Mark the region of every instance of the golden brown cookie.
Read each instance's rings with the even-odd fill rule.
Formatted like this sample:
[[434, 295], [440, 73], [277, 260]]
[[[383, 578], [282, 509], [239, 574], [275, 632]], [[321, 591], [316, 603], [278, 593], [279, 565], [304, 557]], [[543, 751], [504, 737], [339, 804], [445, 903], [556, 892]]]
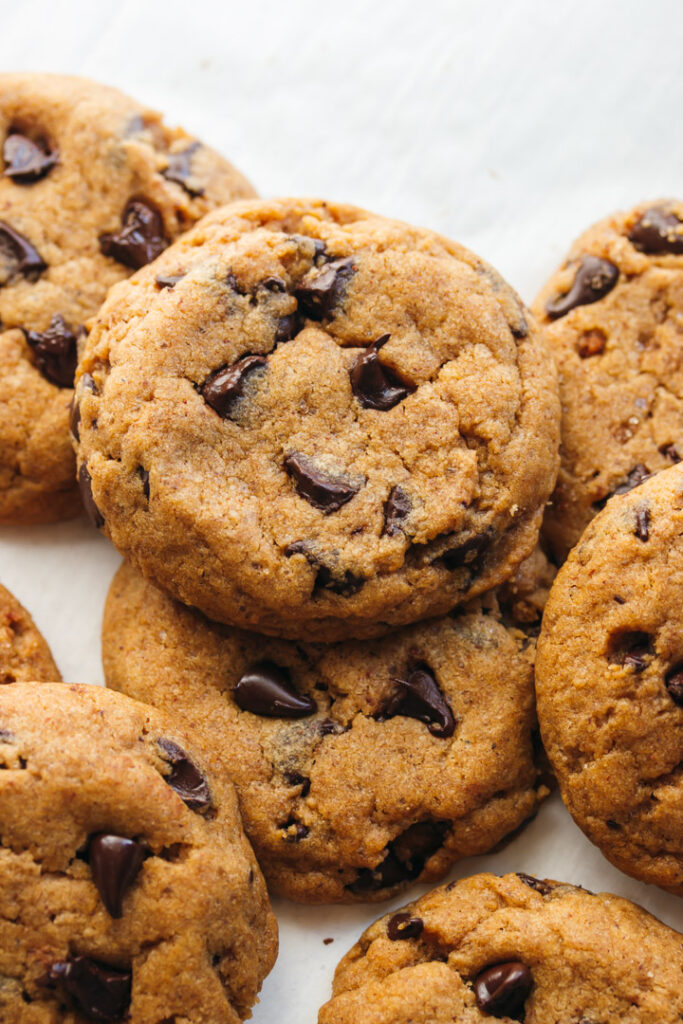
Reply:
[[538, 713], [545, 745], [567, 806], [580, 827], [614, 865], [635, 877], [683, 895], [683, 573], [683, 466], [666, 469], [626, 494], [612, 498], [587, 529], [557, 577], [548, 600], [539, 641], [536, 674]]
[[274, 962], [277, 944], [276, 928], [260, 871], [242, 831], [233, 787], [210, 769], [205, 759], [188, 745], [179, 724], [144, 706], [100, 687], [17, 683], [0, 687], [0, 819], [3, 825], [0, 852], [0, 1020], [9, 1024], [78, 1024], [89, 1022], [235, 1024], [249, 1015], [262, 981]]
[[310, 199], [237, 203], [207, 218], [155, 264], [112, 292], [87, 343], [79, 370], [80, 480], [93, 519], [145, 575], [216, 620], [294, 639], [327, 640], [383, 634], [389, 627], [440, 614], [508, 577], [535, 546], [542, 511], [556, 475], [559, 418], [554, 367], [537, 326], [507, 284], [477, 256], [438, 235], [350, 207]]
[[542, 1024], [676, 1024], [683, 1018], [681, 979], [683, 937], [628, 900], [606, 893], [594, 894], [577, 887], [520, 874], [500, 877], [482, 873], [438, 889], [375, 922], [339, 964], [335, 975], [332, 999], [319, 1011], [318, 1024], [479, 1024], [497, 1019]]
[[564, 264], [541, 291], [533, 307], [544, 326], [559, 367], [562, 408], [561, 466], [557, 485], [545, 518], [544, 531], [559, 558], [563, 559], [611, 494], [623, 493], [650, 474], [683, 459], [683, 362], [681, 358], [681, 327], [683, 323], [683, 204], [674, 200], [641, 204], [627, 213], [616, 214], [592, 227], [575, 242]]
[[75, 483], [75, 465], [69, 437], [69, 412], [77, 354], [89, 320], [101, 304], [109, 286], [151, 260], [188, 227], [215, 206], [254, 193], [243, 177], [223, 158], [180, 130], [168, 128], [158, 115], [113, 89], [82, 78], [41, 74], [0, 74], [0, 144], [2, 148], [2, 174], [0, 178], [0, 511], [0, 523], [44, 522], [76, 515], [82, 508]]
[[29, 614], [10, 592], [0, 585], [0, 685], [7, 683], [33, 681], [59, 681], [61, 677], [48, 646]]

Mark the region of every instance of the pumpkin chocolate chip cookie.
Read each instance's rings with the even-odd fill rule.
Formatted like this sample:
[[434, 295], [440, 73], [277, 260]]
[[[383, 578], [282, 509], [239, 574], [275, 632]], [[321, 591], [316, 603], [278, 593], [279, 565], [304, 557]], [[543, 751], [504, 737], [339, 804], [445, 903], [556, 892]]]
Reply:
[[0, 685], [20, 681], [59, 681], [61, 677], [48, 646], [29, 614], [13, 596], [10, 592], [0, 585]]

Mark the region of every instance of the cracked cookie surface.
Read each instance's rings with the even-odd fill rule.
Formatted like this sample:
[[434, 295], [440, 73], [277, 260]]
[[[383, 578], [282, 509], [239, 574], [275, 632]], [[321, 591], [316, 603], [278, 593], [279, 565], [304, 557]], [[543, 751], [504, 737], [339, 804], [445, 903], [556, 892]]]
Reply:
[[512, 874], [501, 877], [483, 873], [443, 887], [374, 923], [341, 961], [335, 973], [332, 999], [319, 1011], [318, 1024], [483, 1024], [498, 1019], [538, 1024], [678, 1024], [683, 1017], [680, 977], [683, 958], [683, 937], [628, 900], [607, 893], [593, 894], [571, 885]]
[[557, 485], [544, 519], [544, 532], [559, 558], [565, 557], [588, 523], [612, 494], [622, 494], [648, 474], [673, 465], [683, 459], [683, 361], [681, 355], [681, 333], [683, 329], [683, 203], [671, 200], [642, 204], [627, 213], [617, 214], [591, 227], [573, 245], [563, 266], [542, 289], [533, 306], [544, 327], [559, 368], [562, 411], [561, 465]]
[[556, 473], [559, 414], [554, 367], [535, 322], [496, 272], [464, 248], [433, 233], [348, 207], [311, 199], [237, 203], [207, 218], [148, 269], [112, 291], [86, 344], [79, 370], [80, 479], [94, 519], [143, 573], [211, 618], [271, 634], [322, 641], [381, 634], [391, 627], [441, 613], [504, 580], [535, 546], [542, 510]]
[[107, 684], [179, 717], [215, 769], [234, 778], [247, 832], [272, 891], [305, 902], [344, 902], [386, 899], [414, 879], [436, 880], [460, 857], [484, 853], [531, 817], [548, 791], [534, 740], [533, 635], [549, 570], [542, 574], [534, 562], [514, 585], [510, 601], [529, 633], [511, 622], [493, 594], [459, 614], [404, 629], [387, 638], [326, 646], [279, 640], [215, 624], [166, 596], [126, 563], [118, 570], [108, 594], [103, 627], [103, 659]]
[[15, 682], [42, 681], [59, 681], [61, 677], [53, 658], [48, 645], [27, 611], [6, 588], [0, 585], [0, 685]]
[[153, 1024], [174, 1020], [205, 1024], [234, 1024], [247, 1017], [277, 952], [276, 927], [260, 872], [243, 833], [232, 785], [212, 773], [175, 724], [155, 710], [98, 687], [16, 683], [0, 687], [0, 994], [0, 1019], [15, 1024], [85, 1024], [90, 1021]]
[[254, 194], [247, 182], [227, 161], [180, 130], [168, 128], [156, 114], [116, 90], [81, 78], [44, 74], [0, 74], [0, 322], [0, 523], [44, 522], [73, 516], [83, 511], [75, 481], [75, 463], [69, 436], [69, 415], [77, 353], [89, 321], [102, 302], [109, 287], [151, 259], [183, 231], [211, 209], [233, 199]]
[[547, 604], [538, 646], [536, 683], [539, 717], [544, 743], [568, 808], [586, 834], [618, 868], [636, 877], [683, 895], [683, 629], [680, 612], [683, 599], [683, 466], [660, 472], [626, 494], [612, 498], [587, 529], [556, 578]]

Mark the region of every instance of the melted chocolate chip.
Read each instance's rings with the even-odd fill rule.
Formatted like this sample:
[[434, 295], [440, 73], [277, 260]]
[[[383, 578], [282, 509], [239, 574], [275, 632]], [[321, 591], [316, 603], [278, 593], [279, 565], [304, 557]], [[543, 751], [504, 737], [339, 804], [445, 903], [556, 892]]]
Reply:
[[628, 492], [641, 484], [648, 479], [651, 474], [648, 468], [642, 464], [638, 464], [630, 471], [626, 480], [613, 491], [613, 495], [620, 495]]
[[170, 773], [164, 777], [165, 781], [178, 795], [189, 808], [198, 812], [202, 812], [208, 809], [211, 804], [210, 792], [207, 780], [197, 767], [188, 757], [184, 750], [172, 741], [163, 738], [158, 740], [158, 745], [163, 752], [163, 756], [172, 766]]
[[387, 925], [387, 934], [390, 940], [395, 941], [417, 938], [421, 935], [425, 924], [421, 918], [412, 916], [409, 912], [402, 912], [394, 915], [389, 921]]
[[84, 462], [80, 468], [78, 476], [78, 481], [82, 502], [86, 513], [92, 524], [98, 529], [104, 526], [105, 521], [95, 502], [92, 492], [92, 479], [86, 464]]
[[412, 508], [412, 504], [409, 496], [400, 485], [393, 487], [384, 506], [384, 524], [382, 533], [388, 536], [394, 536], [402, 531], [402, 523], [408, 516]]
[[683, 663], [679, 663], [668, 672], [665, 679], [666, 688], [674, 703], [680, 707], [683, 707]]
[[295, 293], [304, 314], [312, 320], [320, 321], [332, 315], [342, 298], [348, 282], [357, 269], [353, 258], [332, 260], [321, 268], [310, 271], [300, 283]]
[[153, 261], [169, 245], [164, 233], [163, 221], [159, 212], [145, 200], [133, 199], [128, 202], [122, 214], [122, 229], [119, 233], [104, 234], [100, 236], [100, 248], [103, 254], [112, 258], [129, 268], [138, 269]]
[[302, 328], [302, 324], [297, 312], [279, 318], [275, 333], [275, 344], [287, 342], [296, 336]]
[[69, 956], [67, 960], [53, 963], [49, 971], [50, 980], [59, 984], [64, 991], [72, 998], [76, 1009], [90, 1020], [110, 1024], [123, 1020], [127, 1013], [131, 998], [132, 973], [130, 969], [115, 968], [83, 956]]
[[618, 633], [610, 637], [608, 657], [611, 662], [622, 665], [638, 674], [645, 669], [649, 659], [654, 652], [653, 638], [648, 634], [641, 631], [627, 631]]
[[312, 549], [310, 542], [301, 540], [292, 542], [285, 547], [284, 553], [287, 558], [295, 554], [303, 554], [312, 568], [316, 569], [316, 576], [314, 586], [314, 592], [322, 589], [329, 590], [338, 595], [348, 597], [358, 592], [365, 582], [364, 578], [356, 575], [349, 570], [341, 570], [337, 567], [330, 567], [322, 562]]
[[517, 877], [526, 885], [544, 896], [550, 895], [553, 890], [553, 886], [546, 882], [529, 875], [521, 872], [517, 872]]
[[609, 261], [593, 256], [588, 255], [583, 257], [575, 276], [574, 281], [569, 291], [546, 304], [546, 312], [551, 319], [556, 319], [565, 315], [575, 308], [582, 305], [591, 304], [603, 298], [615, 287], [619, 277], [619, 268]]
[[176, 284], [187, 275], [183, 272], [173, 275], [157, 275], [155, 278], [155, 282], [158, 288], [163, 289], [173, 289]]
[[426, 862], [441, 846], [451, 823], [446, 821], [427, 821], [412, 825], [394, 840], [388, 844], [386, 856], [380, 864], [373, 869], [360, 869], [355, 881], [346, 887], [355, 895], [364, 895], [395, 886], [414, 879], [420, 875]]
[[311, 785], [311, 779], [295, 771], [290, 772], [285, 772], [284, 777], [287, 783], [292, 786], [301, 786], [300, 796], [303, 797], [307, 796], [310, 791]]
[[292, 818], [278, 827], [285, 832], [284, 838], [286, 842], [293, 843], [298, 843], [309, 835], [310, 829], [306, 826]]
[[401, 716], [414, 718], [426, 724], [432, 735], [442, 738], [451, 737], [455, 729], [455, 720], [451, 710], [442, 693], [431, 670], [423, 665], [412, 670], [406, 680], [394, 679], [397, 689], [380, 713], [380, 720]]
[[509, 1017], [522, 1021], [524, 1004], [533, 986], [533, 979], [529, 968], [520, 961], [511, 961], [492, 966], [480, 973], [476, 978], [473, 985], [476, 1001], [481, 1010], [496, 1017]]
[[27, 342], [33, 351], [37, 366], [45, 378], [58, 387], [67, 388], [73, 387], [77, 361], [77, 338], [60, 315], [54, 315], [51, 321], [50, 327], [44, 332], [24, 331]]
[[293, 478], [297, 493], [314, 507], [326, 514], [336, 511], [353, 498], [362, 487], [358, 485], [353, 485], [340, 478], [318, 469], [312, 459], [298, 452], [293, 452], [284, 459], [284, 469]]
[[309, 716], [317, 711], [317, 704], [309, 697], [298, 694], [293, 687], [288, 672], [271, 661], [260, 661], [242, 675], [233, 692], [235, 701], [241, 709], [264, 717], [287, 718], [300, 718]]
[[89, 860], [94, 882], [109, 914], [114, 918], [120, 918], [122, 914], [122, 904], [124, 895], [133, 883], [143, 863], [145, 852], [142, 844], [134, 840], [111, 834], [100, 833], [92, 838], [89, 848]]
[[3, 148], [3, 158], [5, 165], [4, 175], [12, 179], [19, 184], [30, 184], [44, 177], [57, 162], [58, 156], [56, 150], [51, 150], [44, 140], [34, 141], [18, 132], [14, 131], [7, 136]]
[[230, 418], [230, 413], [236, 400], [243, 394], [245, 380], [251, 373], [267, 364], [267, 357], [260, 355], [246, 355], [230, 366], [226, 366], [216, 371], [210, 376], [202, 387], [200, 393], [208, 405], [212, 408], [223, 418]]
[[0, 285], [6, 284], [14, 277], [19, 275], [33, 281], [46, 269], [47, 265], [33, 245], [21, 234], [4, 221], [0, 221], [0, 263], [3, 264]]
[[372, 344], [357, 358], [350, 371], [350, 378], [353, 393], [363, 407], [384, 411], [391, 409], [415, 389], [403, 383], [395, 372], [380, 362], [378, 353], [380, 349], [388, 340], [391, 335], [385, 334]]
[[167, 180], [177, 183], [191, 196], [196, 197], [204, 194], [204, 188], [198, 185], [195, 179], [193, 183], [192, 164], [194, 155], [201, 146], [200, 142], [195, 142], [186, 149], [176, 153], [169, 154], [167, 167], [162, 173]]
[[474, 568], [481, 557], [490, 544], [492, 539], [489, 532], [473, 536], [446, 551], [437, 559], [446, 569], [451, 570], [463, 567]]
[[149, 501], [150, 494], [149, 477], [149, 472], [140, 466], [137, 471], [139, 477], [142, 483], [143, 491], [145, 498]]
[[634, 533], [637, 538], [643, 542], [647, 542], [649, 539], [650, 513], [649, 509], [645, 506], [641, 506], [635, 510], [635, 524]]
[[674, 214], [663, 207], [653, 207], [645, 212], [642, 216], [633, 226], [628, 235], [629, 239], [638, 250], [649, 254], [661, 254], [666, 253], [679, 254], [683, 253], [683, 224]]

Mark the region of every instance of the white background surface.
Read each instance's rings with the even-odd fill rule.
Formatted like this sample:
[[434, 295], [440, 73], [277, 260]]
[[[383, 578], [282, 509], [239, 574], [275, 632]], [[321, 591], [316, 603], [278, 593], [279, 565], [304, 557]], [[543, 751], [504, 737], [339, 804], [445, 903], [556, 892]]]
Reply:
[[[683, 193], [683, 76], [681, 72], [682, 0], [487, 0], [249, 0], [235, 4], [227, 0], [59, 0], [1, 0], [0, 68], [81, 73], [118, 86], [222, 150], [249, 176], [263, 195], [308, 194], [349, 201], [439, 230], [467, 244], [498, 267], [528, 302], [562, 256], [571, 239], [599, 216], [647, 197]], [[81, 522], [46, 528], [0, 530], [0, 579], [29, 607], [50, 642], [65, 679], [100, 682], [99, 631], [103, 599], [119, 556]], [[282, 952], [253, 1016], [257, 1024], [313, 1024], [317, 1007], [328, 997], [333, 966], [366, 925], [389, 906], [304, 908], [278, 903]], [[621, 875], [586, 841], [555, 796], [526, 831], [499, 855], [459, 864], [452, 877], [483, 871], [523, 870], [629, 896], [683, 931], [683, 901]]]

